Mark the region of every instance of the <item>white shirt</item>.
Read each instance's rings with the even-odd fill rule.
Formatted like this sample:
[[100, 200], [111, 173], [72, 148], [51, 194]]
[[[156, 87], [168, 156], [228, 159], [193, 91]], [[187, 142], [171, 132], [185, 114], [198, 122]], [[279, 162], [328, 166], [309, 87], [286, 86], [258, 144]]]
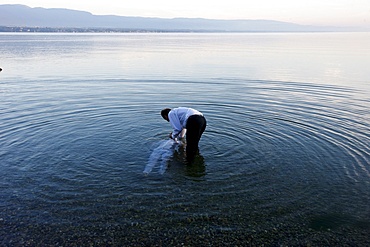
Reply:
[[172, 138], [175, 139], [181, 132], [185, 127], [186, 129], [186, 124], [189, 117], [193, 115], [199, 115], [203, 116], [203, 114], [195, 109], [183, 107], [179, 107], [171, 110], [168, 115], [169, 121], [173, 129]]

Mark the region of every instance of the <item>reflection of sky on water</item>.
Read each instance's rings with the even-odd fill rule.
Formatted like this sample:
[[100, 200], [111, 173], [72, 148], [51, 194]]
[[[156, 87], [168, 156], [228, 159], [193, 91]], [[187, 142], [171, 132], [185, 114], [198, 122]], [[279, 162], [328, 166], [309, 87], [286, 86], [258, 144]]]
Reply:
[[[266, 244], [266, 230], [270, 233], [271, 245], [292, 245], [291, 236], [300, 238], [296, 245], [329, 245], [351, 244], [354, 238], [359, 245], [368, 241], [369, 218], [368, 214], [369, 182], [369, 94], [364, 90], [366, 80], [364, 67], [368, 65], [367, 42], [356, 40], [351, 49], [347, 49], [350, 38], [370, 37], [366, 34], [155, 34], [96, 35], [0, 35], [1, 66], [4, 70], [0, 75], [0, 149], [3, 178], [1, 182], [2, 214], [1, 243], [19, 240], [19, 246], [29, 240], [47, 245], [63, 232], [59, 243], [74, 245], [93, 236], [98, 240], [106, 239], [113, 231], [114, 236], [132, 242], [140, 235], [145, 237], [155, 233], [160, 240], [175, 236], [183, 243], [182, 225], [189, 236], [218, 236], [222, 239], [245, 236]], [[161, 109], [181, 105], [193, 107], [203, 112], [209, 124], [200, 143], [200, 154], [191, 166], [184, 165], [184, 149], [156, 149], [161, 141], [165, 142], [171, 127], [159, 115]], [[142, 174], [152, 155], [155, 167], [147, 177]], [[160, 161], [167, 169], [162, 175]], [[77, 239], [70, 239], [70, 231]], [[11, 38], [15, 43], [3, 41]]]
[[119, 34], [113, 35], [95, 34], [56, 34], [52, 35], [42, 34], [21, 35], [7, 34], [0, 35], [0, 42], [13, 42], [13, 46], [0, 49], [2, 56], [1, 65], [4, 69], [3, 77], [31, 77], [57, 75], [67, 77], [104, 76], [122, 78], [149, 78], [153, 79], [198, 77], [203, 78], [235, 78], [311, 82], [340, 85], [367, 87], [368, 73], [367, 66], [370, 62], [370, 33], [324, 33], [282, 34], [266, 33], [268, 34]]

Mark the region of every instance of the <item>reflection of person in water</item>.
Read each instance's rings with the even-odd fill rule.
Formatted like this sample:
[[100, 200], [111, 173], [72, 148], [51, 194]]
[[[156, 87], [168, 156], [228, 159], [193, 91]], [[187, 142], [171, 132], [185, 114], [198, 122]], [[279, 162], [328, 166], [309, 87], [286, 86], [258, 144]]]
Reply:
[[188, 161], [192, 161], [197, 153], [199, 141], [206, 127], [206, 120], [201, 112], [191, 108], [180, 107], [172, 109], [168, 108], [161, 110], [161, 116], [172, 125], [173, 131], [170, 135], [170, 139], [175, 139], [180, 136], [183, 129], [186, 129], [186, 140], [187, 144], [186, 149], [186, 153]]

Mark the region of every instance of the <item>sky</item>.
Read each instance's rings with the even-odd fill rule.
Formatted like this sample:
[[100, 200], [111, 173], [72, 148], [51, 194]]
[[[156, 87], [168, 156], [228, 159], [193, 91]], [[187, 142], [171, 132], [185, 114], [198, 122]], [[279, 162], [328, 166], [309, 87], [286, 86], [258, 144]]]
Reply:
[[180, 0], [76, 0], [72, 1], [64, 0], [0, 0], [0, 4], [21, 4], [33, 7], [56, 8], [63, 8], [87, 11], [96, 15], [110, 15], [133, 16], [149, 17], [172, 18], [181, 17], [196, 18], [219, 19], [262, 19], [283, 21], [306, 25], [337, 26], [347, 26], [370, 27], [370, 0]]

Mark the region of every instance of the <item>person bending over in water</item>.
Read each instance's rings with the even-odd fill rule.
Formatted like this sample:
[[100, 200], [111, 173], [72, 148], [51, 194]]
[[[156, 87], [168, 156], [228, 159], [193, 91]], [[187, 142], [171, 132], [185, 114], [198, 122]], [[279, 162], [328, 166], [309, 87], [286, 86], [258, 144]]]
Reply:
[[186, 140], [187, 144], [186, 149], [187, 160], [192, 161], [197, 153], [199, 149], [198, 148], [199, 141], [206, 127], [206, 120], [202, 113], [194, 109], [190, 108], [183, 107], [173, 108], [175, 109], [166, 108], [161, 111], [161, 116], [172, 125], [173, 131], [170, 135], [170, 139], [174, 139], [179, 136], [183, 129], [186, 129]]

